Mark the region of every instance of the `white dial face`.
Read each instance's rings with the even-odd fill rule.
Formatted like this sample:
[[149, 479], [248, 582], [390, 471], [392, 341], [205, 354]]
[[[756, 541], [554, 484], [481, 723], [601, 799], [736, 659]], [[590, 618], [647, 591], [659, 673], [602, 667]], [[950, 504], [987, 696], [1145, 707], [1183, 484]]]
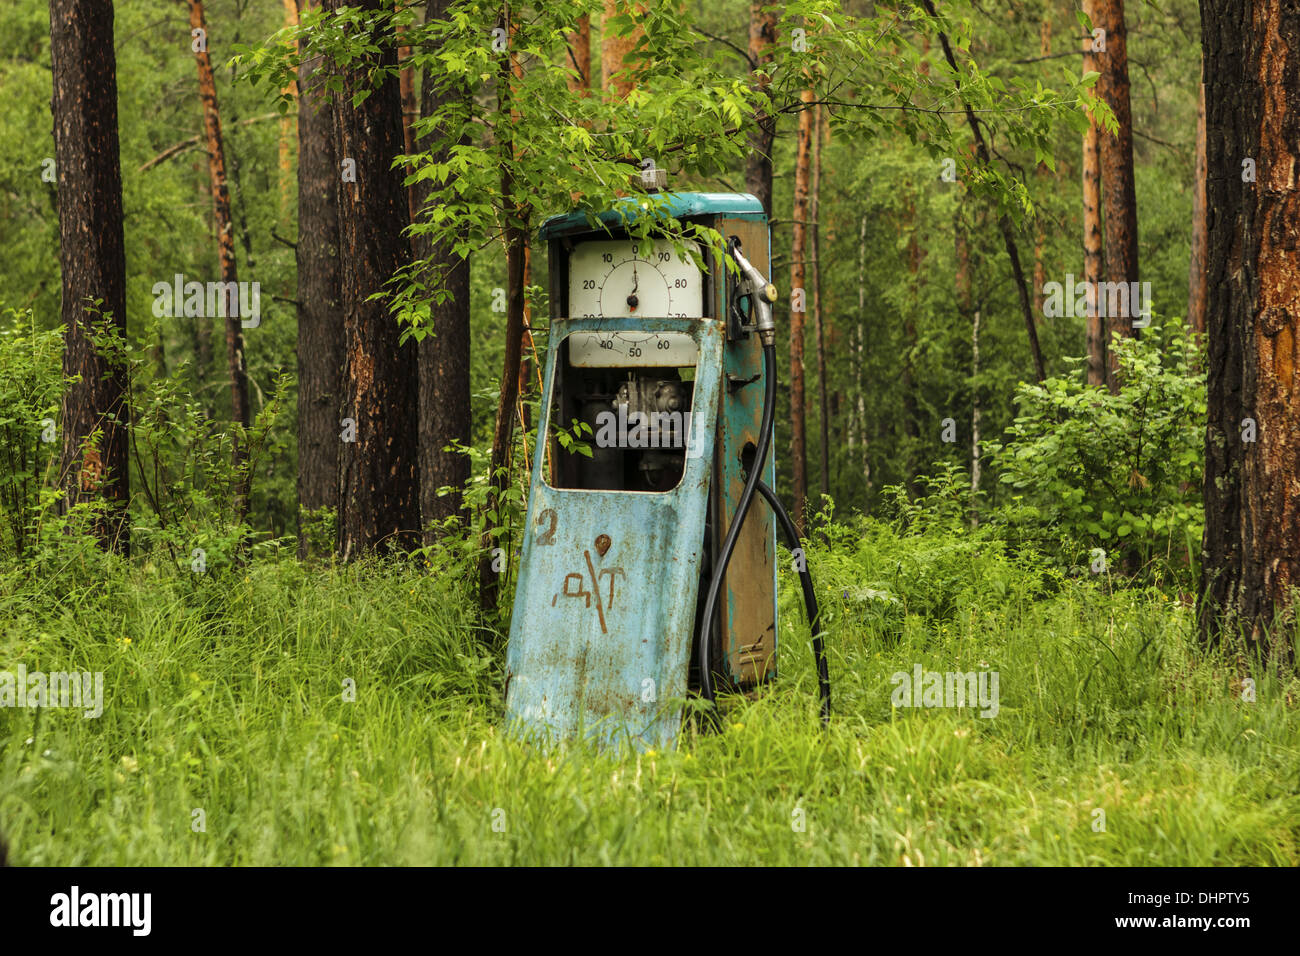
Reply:
[[582, 242], [575, 247], [569, 256], [569, 317], [668, 317], [699, 318], [703, 316], [703, 275], [690, 259], [680, 259], [669, 240], [654, 240], [652, 250], [646, 258], [639, 256], [635, 243], [627, 239]]
[[599, 332], [574, 332], [569, 335], [569, 363], [576, 367], [668, 367], [677, 368], [696, 365], [698, 357], [698, 347], [689, 333], [672, 331], [621, 332], [603, 331]]
[[[703, 317], [703, 275], [689, 258], [680, 259], [670, 241], [656, 239], [647, 257], [638, 255], [636, 244], [628, 240], [585, 241], [574, 248], [569, 257], [569, 316], [573, 318], [611, 317], [694, 318]], [[609, 332], [575, 332], [570, 335], [569, 363], [579, 367], [627, 367], [631, 366], [682, 367], [696, 364], [699, 350], [691, 336], [686, 332], [613, 331]], [[699, 250], [693, 243], [687, 243], [688, 248]]]

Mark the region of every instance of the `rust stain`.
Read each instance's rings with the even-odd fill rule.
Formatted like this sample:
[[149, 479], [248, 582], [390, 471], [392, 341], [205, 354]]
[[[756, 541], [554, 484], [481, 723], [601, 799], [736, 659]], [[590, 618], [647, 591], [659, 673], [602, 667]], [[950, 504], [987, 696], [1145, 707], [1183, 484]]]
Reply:
[[600, 557], [604, 557], [611, 545], [611, 538], [606, 534], [600, 534], [595, 540], [595, 548]]
[[103, 466], [99, 451], [92, 446], [85, 449], [80, 472], [80, 487], [83, 492], [96, 492], [101, 482], [103, 471]]
[[364, 352], [358, 352], [353, 356], [352, 365], [353, 377], [357, 384], [357, 389], [360, 394], [365, 394], [369, 392], [373, 383], [374, 373], [374, 360], [372, 356]]

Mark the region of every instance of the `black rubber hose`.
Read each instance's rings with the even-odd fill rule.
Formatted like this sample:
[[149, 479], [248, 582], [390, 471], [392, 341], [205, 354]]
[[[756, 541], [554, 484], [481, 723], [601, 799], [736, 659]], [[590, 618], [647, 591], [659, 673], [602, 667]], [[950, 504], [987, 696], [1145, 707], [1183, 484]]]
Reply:
[[[714, 562], [713, 573], [704, 608], [698, 654], [699, 672], [702, 696], [712, 705], [717, 704], [712, 680], [711, 635], [717, 603], [725, 573], [759, 481], [771, 442], [774, 425], [776, 389], [776, 357], [774, 344], [763, 345], [764, 367], [764, 401], [758, 440], [750, 472], [718, 555]], [[710, 715], [716, 722], [716, 706]], [[721, 495], [726, 492], [720, 488], [717, 492]]]
[[[823, 724], [829, 725], [830, 711], [830, 685], [819, 611], [812, 580], [805, 557], [798, 570], [811, 632], [818, 677], [821, 707], [820, 711]], [[760, 480], [756, 486], [757, 490], [769, 504], [782, 528], [792, 553], [800, 548], [800, 541], [796, 527], [782, 503], [768, 486]]]

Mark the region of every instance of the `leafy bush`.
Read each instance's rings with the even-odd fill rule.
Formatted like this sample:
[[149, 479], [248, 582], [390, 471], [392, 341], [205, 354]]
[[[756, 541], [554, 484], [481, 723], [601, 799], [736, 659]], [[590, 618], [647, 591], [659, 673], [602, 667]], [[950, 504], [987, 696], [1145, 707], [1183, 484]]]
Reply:
[[915, 483], [925, 489], [925, 493], [912, 496], [904, 485], [888, 485], [882, 488], [881, 512], [901, 534], [924, 534], [931, 531], [957, 532], [963, 530], [967, 525], [976, 526], [978, 522], [971, 519], [978, 511], [982, 496], [978, 490], [972, 489], [969, 476], [964, 469], [948, 461], [939, 460], [932, 463], [933, 475], [917, 475]]
[[1152, 561], [1166, 567], [1194, 569], [1204, 519], [1200, 503], [1206, 395], [1198, 343], [1184, 327], [1175, 321], [1144, 330], [1141, 338], [1114, 340], [1121, 385], [1116, 395], [1101, 387], [1082, 384], [1082, 374], [1051, 378], [1040, 384], [1021, 384], [1017, 396], [1018, 416], [1007, 430], [1005, 443], [989, 443], [987, 449], [1014, 498], [1001, 509], [1000, 520], [1007, 528], [1072, 561], [1095, 548], [1122, 555], [1128, 571]]
[[0, 315], [0, 445], [4, 446], [0, 461], [0, 553], [11, 552], [23, 558], [36, 543], [38, 512], [54, 503], [49, 470], [57, 465], [59, 445], [57, 425], [62, 387], [61, 365], [62, 345], [60, 330], [40, 331], [34, 323], [31, 310], [4, 310]]

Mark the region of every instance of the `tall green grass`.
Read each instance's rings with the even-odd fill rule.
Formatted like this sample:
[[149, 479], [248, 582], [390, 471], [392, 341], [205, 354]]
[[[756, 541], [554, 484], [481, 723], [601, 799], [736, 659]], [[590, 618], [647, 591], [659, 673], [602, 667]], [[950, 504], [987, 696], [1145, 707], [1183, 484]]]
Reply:
[[[1256, 701], [1242, 700], [1240, 664], [1194, 650], [1192, 610], [1156, 590], [1123, 590], [1104, 577], [1063, 575], [990, 539], [936, 534], [902, 537], [869, 522], [808, 553], [827, 612], [835, 717], [828, 731], [817, 720], [812, 661], [795, 580], [782, 578], [781, 677], [754, 699], [730, 698], [722, 734], [688, 727], [673, 752], [617, 756], [577, 746], [550, 750], [516, 741], [501, 731], [502, 637], [478, 630], [460, 577], [401, 564], [322, 569], [268, 556], [235, 573], [200, 576], [103, 557], [72, 567], [0, 568], [0, 668], [104, 671], [106, 709], [98, 720], [65, 710], [0, 709], [0, 821], [15, 863], [88, 865], [627, 864], [1155, 865], [1300, 863], [1300, 735], [1294, 679], [1256, 672]], [[1000, 712], [989, 720], [968, 709], [893, 709], [891, 673], [926, 670], [1000, 672]], [[346, 679], [356, 682], [356, 702], [343, 700]]]

